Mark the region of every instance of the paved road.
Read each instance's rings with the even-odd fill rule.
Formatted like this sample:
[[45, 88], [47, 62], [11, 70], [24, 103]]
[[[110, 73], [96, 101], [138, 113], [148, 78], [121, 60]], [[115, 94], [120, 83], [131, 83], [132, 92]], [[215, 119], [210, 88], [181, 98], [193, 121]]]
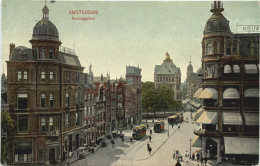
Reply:
[[[138, 141], [134, 140], [132, 144], [130, 142], [131, 130], [124, 130], [123, 132], [125, 135], [125, 141], [123, 144], [119, 139], [115, 139], [115, 147], [112, 148], [112, 145], [109, 143], [107, 147], [99, 149], [95, 154], [90, 154], [85, 158], [87, 159], [79, 160], [71, 164], [76, 166], [80, 165], [91, 166], [144, 166], [148, 165], [151, 166], [174, 166], [177, 161], [172, 159], [173, 151], [178, 149], [183, 156], [185, 155], [186, 149], [189, 153], [190, 141], [194, 136], [193, 132], [194, 124], [188, 123], [185, 122], [181, 124], [180, 130], [177, 129], [177, 125], [172, 128], [170, 125], [168, 138], [168, 125], [165, 119], [165, 130], [161, 133], [152, 133], [152, 140], [150, 144], [152, 148], [152, 153], [150, 156], [147, 150], [147, 144], [149, 141], [148, 136], [144, 137]], [[190, 113], [184, 113], [184, 120], [186, 117], [190, 118]], [[149, 129], [153, 129], [152, 125], [151, 120], [147, 122], [151, 125]], [[188, 164], [194, 165], [197, 163], [192, 161]], [[149, 130], [147, 130], [147, 135], [150, 135]], [[181, 165], [186, 165], [183, 161]]]

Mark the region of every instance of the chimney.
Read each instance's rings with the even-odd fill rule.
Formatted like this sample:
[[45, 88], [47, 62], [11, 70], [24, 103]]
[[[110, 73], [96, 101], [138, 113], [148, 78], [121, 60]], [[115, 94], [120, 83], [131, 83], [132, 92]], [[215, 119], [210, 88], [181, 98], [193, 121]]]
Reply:
[[15, 48], [15, 44], [14, 43], [10, 43], [9, 48], [10, 48], [9, 53], [9, 58], [11, 54], [12, 53], [12, 49]]

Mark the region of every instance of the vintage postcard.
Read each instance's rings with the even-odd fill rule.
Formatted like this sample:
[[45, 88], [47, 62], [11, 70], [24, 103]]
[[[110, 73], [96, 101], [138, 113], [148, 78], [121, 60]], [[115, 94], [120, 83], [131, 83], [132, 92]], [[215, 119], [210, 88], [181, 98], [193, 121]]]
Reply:
[[1, 165], [21, 165], [124, 166], [150, 166], [215, 165], [227, 166], [232, 165], [258, 165], [259, 161], [259, 70], [260, 3], [256, 1], [73, 1], [51, 0], [2, 0], [1, 5], [1, 60]]

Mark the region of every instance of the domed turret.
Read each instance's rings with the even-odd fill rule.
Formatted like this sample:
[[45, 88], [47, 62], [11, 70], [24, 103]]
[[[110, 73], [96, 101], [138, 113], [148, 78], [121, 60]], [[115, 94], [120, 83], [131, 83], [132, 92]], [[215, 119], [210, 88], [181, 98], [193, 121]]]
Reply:
[[229, 21], [225, 18], [221, 12], [224, 11], [223, 4], [219, 1], [214, 1], [214, 3], [212, 5], [212, 9], [210, 10], [213, 14], [212, 15], [208, 20], [205, 27], [204, 32], [204, 34], [215, 32], [226, 32], [231, 33], [229, 25]]
[[46, 4], [42, 10], [43, 14], [43, 18], [34, 26], [33, 31], [33, 36], [32, 40], [37, 40], [41, 39], [46, 40], [52, 40], [59, 41], [59, 35], [58, 31], [56, 27], [49, 19], [49, 10]]
[[191, 63], [191, 58], [188, 66], [187, 69], [187, 77], [191, 74], [193, 73], [193, 67]]

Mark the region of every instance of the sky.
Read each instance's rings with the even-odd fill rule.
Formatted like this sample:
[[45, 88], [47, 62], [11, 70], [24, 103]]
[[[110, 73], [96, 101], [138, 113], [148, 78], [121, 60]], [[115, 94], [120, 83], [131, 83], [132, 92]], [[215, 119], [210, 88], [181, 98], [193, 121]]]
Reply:
[[[139, 66], [142, 70], [142, 81], [153, 81], [155, 65], [161, 65], [166, 56], [164, 54], [168, 51], [174, 64], [181, 68], [182, 78], [181, 76], [182, 83], [186, 78], [186, 71], [191, 57], [193, 68], [195, 73], [201, 65], [201, 58], [202, 54], [201, 43], [203, 36], [203, 31], [206, 23], [211, 14], [210, 10], [212, 1], [206, 1], [199, 2], [191, 1], [169, 1], [151, 2], [137, 1], [133, 2], [125, 1], [118, 2], [108, 1], [104, 2], [82, 1], [56, 1], [54, 4], [47, 0], [46, 4], [49, 9], [49, 20], [54, 23], [59, 32], [59, 38], [63, 46], [74, 49], [80, 61], [81, 65], [86, 69], [83, 71], [87, 73], [91, 62], [94, 76], [106, 75], [108, 71], [112, 79], [126, 76], [126, 65]], [[24, 46], [31, 48], [29, 41], [32, 37], [33, 28], [38, 21], [42, 19], [42, 9], [44, 5], [44, 1], [34, 0], [2, 0], [2, 59], [1, 65], [6, 74], [6, 63], [9, 59], [9, 44], [14, 42], [16, 46]], [[237, 33], [237, 25], [260, 25], [260, 16], [259, 3], [256, 1], [246, 1], [233, 2], [224, 1], [224, 15], [230, 22], [230, 28], [233, 33]], [[98, 10], [98, 14], [73, 15], [68, 13], [74, 10]], [[93, 17], [96, 19], [87, 21], [77, 20], [73, 20], [72, 17]]]

